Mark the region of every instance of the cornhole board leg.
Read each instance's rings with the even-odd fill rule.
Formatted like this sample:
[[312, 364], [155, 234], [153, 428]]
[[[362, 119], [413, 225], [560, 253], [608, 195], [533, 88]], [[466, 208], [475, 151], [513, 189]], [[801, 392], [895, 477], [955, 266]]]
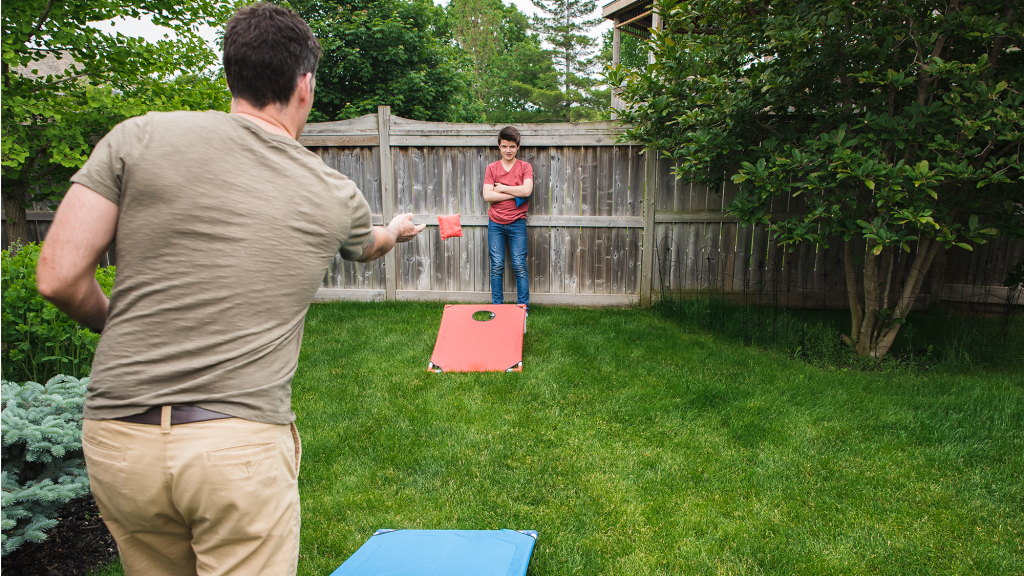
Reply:
[[[445, 305], [435, 347], [427, 368], [436, 372], [471, 372], [496, 371], [521, 372], [523, 367], [522, 349], [526, 318], [525, 305]], [[489, 312], [482, 321], [472, 318], [478, 312]]]

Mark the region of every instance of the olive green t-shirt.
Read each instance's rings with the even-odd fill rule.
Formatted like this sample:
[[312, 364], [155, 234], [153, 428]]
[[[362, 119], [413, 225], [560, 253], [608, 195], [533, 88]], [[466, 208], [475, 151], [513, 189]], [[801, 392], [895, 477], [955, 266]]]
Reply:
[[358, 258], [373, 239], [369, 206], [355, 185], [293, 139], [268, 132], [241, 116], [216, 112], [153, 113], [121, 123], [99, 142], [86, 165], [71, 178], [117, 204], [116, 255], [117, 271], [105, 328], [94, 359], [84, 415], [91, 419], [111, 419], [139, 413], [157, 405], [188, 404], [255, 421], [285, 425], [295, 419], [291, 409], [291, 382], [297, 366], [305, 314], [336, 252], [348, 259]]

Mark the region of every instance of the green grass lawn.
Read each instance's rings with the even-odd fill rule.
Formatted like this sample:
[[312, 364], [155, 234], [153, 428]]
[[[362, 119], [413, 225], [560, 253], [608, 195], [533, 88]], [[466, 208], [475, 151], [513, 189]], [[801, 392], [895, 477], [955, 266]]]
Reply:
[[877, 372], [818, 368], [680, 323], [653, 310], [533, 308], [529, 320], [522, 374], [434, 374], [426, 371], [441, 319], [441, 304], [336, 304], [313, 305], [308, 314], [293, 401], [304, 443], [300, 488], [304, 505], [300, 575], [328, 575], [379, 528], [454, 529], [535, 529], [541, 533], [531, 562], [530, 575], [757, 574], [1024, 574], [1024, 375], [1015, 367], [966, 373], [904, 370]]
[[1024, 375], [1013, 369], [965, 374], [905, 371], [883, 373], [822, 369], [701, 332], [644, 309], [533, 308], [529, 320], [522, 374], [435, 374], [425, 371], [441, 318], [441, 305], [335, 303], [311, 307], [292, 400], [304, 442], [302, 472], [303, 524], [300, 575], [329, 575], [378, 528], [455, 529], [534, 529], [540, 532], [530, 575], [607, 574], [1024, 574]]

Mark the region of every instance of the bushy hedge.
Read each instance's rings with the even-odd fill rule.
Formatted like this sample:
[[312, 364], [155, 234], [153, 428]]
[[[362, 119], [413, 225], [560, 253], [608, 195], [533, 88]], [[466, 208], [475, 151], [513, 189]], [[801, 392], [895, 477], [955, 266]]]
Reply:
[[2, 509], [0, 515], [2, 549], [0, 555], [6, 555], [27, 541], [41, 541], [46, 538], [45, 531], [57, 524], [56, 513], [66, 502], [89, 493], [89, 486], [81, 443], [81, 426], [84, 401], [89, 379], [58, 375], [43, 385], [33, 382], [23, 384], [2, 381], [2, 477]]
[[[39, 295], [36, 285], [36, 267], [41, 246], [35, 242], [24, 247], [12, 246], [11, 250], [2, 251], [2, 352], [2, 379], [16, 382], [43, 381], [59, 373], [80, 378], [89, 375], [91, 363], [100, 337], [72, 320]], [[108, 296], [113, 285], [115, 273], [114, 267], [98, 268], [97, 279]]]

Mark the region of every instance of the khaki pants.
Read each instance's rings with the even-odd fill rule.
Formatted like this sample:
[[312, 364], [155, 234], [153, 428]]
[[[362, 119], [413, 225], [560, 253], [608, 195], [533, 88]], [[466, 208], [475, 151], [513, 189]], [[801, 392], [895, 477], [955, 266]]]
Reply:
[[267, 424], [233, 418], [186, 424], [160, 426], [108, 420], [84, 420], [83, 444], [92, 490], [105, 522], [116, 541], [126, 576], [295, 575], [299, 548], [300, 509], [297, 480], [301, 448], [296, 426]]

